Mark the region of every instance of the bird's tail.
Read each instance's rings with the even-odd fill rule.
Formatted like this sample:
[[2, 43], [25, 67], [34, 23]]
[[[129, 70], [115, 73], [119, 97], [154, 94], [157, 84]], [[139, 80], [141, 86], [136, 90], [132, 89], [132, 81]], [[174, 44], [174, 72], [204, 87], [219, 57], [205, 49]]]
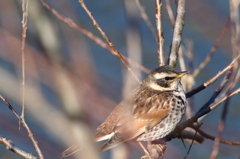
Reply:
[[75, 144], [73, 145], [67, 149], [62, 153], [62, 156], [65, 157], [69, 156], [76, 152], [80, 150], [82, 148], [77, 144]]

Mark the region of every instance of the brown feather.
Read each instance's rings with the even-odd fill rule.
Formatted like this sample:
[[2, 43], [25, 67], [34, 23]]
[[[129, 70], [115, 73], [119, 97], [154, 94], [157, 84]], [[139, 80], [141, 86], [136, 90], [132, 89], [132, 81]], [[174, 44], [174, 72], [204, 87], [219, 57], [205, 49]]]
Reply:
[[[164, 92], [158, 93], [154, 92], [152, 93], [148, 93], [146, 98], [137, 98], [139, 97], [137, 96], [142, 94], [137, 94], [133, 100], [132, 102], [135, 102], [135, 105], [131, 103], [131, 106], [125, 107], [121, 110], [125, 112], [125, 113], [121, 112], [121, 118], [119, 118], [118, 122], [117, 120], [114, 129], [111, 131], [115, 133], [109, 141], [102, 146], [100, 151], [104, 151], [113, 147], [119, 144], [119, 143], [134, 139], [140, 135], [145, 132], [146, 128], [150, 129], [160, 122], [163, 119], [168, 115], [169, 110], [168, 101], [159, 99], [159, 97], [163, 97]], [[159, 103], [154, 109], [149, 109], [152, 108], [154, 103], [156, 104], [156, 102]], [[125, 101], [119, 105], [125, 106], [126, 101]], [[144, 104], [143, 108], [140, 106]], [[146, 95], [145, 91], [140, 93], [145, 93]], [[157, 100], [152, 102], [151, 100]], [[131, 109], [132, 111], [128, 110]]]

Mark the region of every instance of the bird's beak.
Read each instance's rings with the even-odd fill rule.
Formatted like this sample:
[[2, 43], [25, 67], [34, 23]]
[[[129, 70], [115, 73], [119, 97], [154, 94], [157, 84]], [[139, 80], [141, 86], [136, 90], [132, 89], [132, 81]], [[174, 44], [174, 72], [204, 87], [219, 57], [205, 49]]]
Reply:
[[187, 72], [189, 71], [182, 71], [184, 72], [180, 72], [180, 74], [176, 77], [179, 78], [180, 78], [189, 73]]

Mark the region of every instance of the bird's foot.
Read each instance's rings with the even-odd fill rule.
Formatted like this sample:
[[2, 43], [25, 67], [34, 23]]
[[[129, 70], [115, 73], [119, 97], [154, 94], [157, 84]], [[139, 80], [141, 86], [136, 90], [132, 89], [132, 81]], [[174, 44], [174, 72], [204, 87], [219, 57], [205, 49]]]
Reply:
[[156, 140], [158, 141], [153, 141], [151, 145], [148, 145], [148, 151], [150, 155], [148, 155], [152, 158], [150, 159], [156, 159], [163, 158], [166, 148], [167, 145], [166, 144], [165, 140]]

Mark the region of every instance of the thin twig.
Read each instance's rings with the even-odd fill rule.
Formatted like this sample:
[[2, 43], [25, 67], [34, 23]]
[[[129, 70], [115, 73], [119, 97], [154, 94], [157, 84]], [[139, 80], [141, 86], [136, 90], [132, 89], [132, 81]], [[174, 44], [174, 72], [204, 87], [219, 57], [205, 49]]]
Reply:
[[230, 94], [225, 96], [217, 102], [211, 105], [210, 108], [212, 111], [214, 109], [226, 100], [231, 97], [239, 93], [240, 93], [240, 88], [239, 88]]
[[157, 42], [157, 35], [156, 37], [157, 33], [150, 20], [149, 19], [149, 18], [146, 13], [144, 9], [140, 3], [139, 0], [135, 0], [138, 7], [140, 11], [142, 19], [143, 19], [148, 27], [151, 31], [153, 35]]
[[38, 145], [38, 143], [34, 137], [32, 132], [31, 131], [24, 118], [20, 117], [11, 105], [6, 99], [7, 98], [4, 98], [1, 94], [0, 97], [3, 101], [9, 108], [12, 112], [19, 120], [23, 125], [27, 131], [28, 133], [28, 135], [31, 140], [32, 141], [37, 153], [38, 153], [38, 154], [40, 158], [40, 159], [44, 159], [44, 158], [40, 149]]
[[[71, 27], [79, 31], [100, 46], [109, 51], [114, 55], [116, 55], [116, 54], [109, 45], [99, 38], [94, 35], [90, 32], [78, 25], [74, 22], [71, 18], [65, 17], [57, 12], [56, 10], [52, 8], [46, 3], [42, 0], [40, 0], [40, 1], [44, 7], [45, 7], [49, 10], [60, 20], [67, 24]], [[150, 71], [150, 70], [139, 64], [133, 61], [120, 53], [123, 58], [130, 64], [134, 67], [138, 68], [142, 71], [148, 74]]]
[[169, 65], [174, 66], [175, 68], [176, 64], [178, 55], [179, 48], [181, 41], [182, 32], [184, 24], [185, 7], [185, 0], [178, 0], [177, 12], [176, 23], [175, 23], [173, 36], [171, 49], [169, 57]]
[[114, 45], [106, 35], [98, 24], [94, 17], [93, 17], [91, 12], [88, 9], [83, 0], [78, 0], [82, 7], [86, 12], [92, 21], [95, 27], [96, 27], [103, 37], [105, 39], [112, 49], [114, 53], [121, 61], [125, 66], [134, 78], [138, 83], [142, 83], [141, 82], [137, 77], [132, 71], [130, 67], [129, 67], [127, 62], [117, 50]]
[[6, 147], [6, 149], [7, 149], [26, 159], [37, 159], [37, 157], [35, 157], [35, 156], [20, 149], [14, 145], [12, 141], [8, 139], [1, 136], [0, 137], [0, 143]]
[[197, 135], [198, 131], [202, 124], [198, 124], [197, 129], [196, 129], [194, 134], [194, 138], [193, 138], [189, 148], [185, 157], [183, 158], [186, 159], [188, 155], [189, 154], [195, 140], [195, 138]]
[[[22, 0], [22, 11], [23, 15], [22, 24], [22, 45], [21, 49], [22, 55], [22, 111], [20, 119], [19, 117], [18, 117], [20, 121], [21, 121], [23, 125], [27, 130], [29, 138], [31, 139], [36, 150], [36, 151], [41, 159], [43, 159], [44, 158], [40, 149], [37, 142], [33, 136], [33, 135], [30, 129], [26, 123], [25, 120], [24, 116], [25, 114], [25, 60], [26, 62], [25, 55], [25, 49], [26, 33], [27, 29], [28, 13], [28, 0]], [[6, 100], [4, 101], [8, 103]]]
[[20, 120], [21, 120], [20, 116], [18, 114], [10, 104], [1, 94], [0, 97], [2, 100], [8, 107], [16, 117]]
[[158, 54], [159, 62], [159, 66], [163, 66], [165, 64], [164, 59], [164, 39], [163, 34], [162, 19], [162, 4], [161, 0], [156, 0], [156, 5], [155, 3], [156, 7], [156, 22], [158, 34]]
[[202, 70], [209, 62], [212, 58], [212, 57], [216, 51], [219, 47], [222, 41], [222, 40], [226, 33], [227, 33], [230, 22], [230, 18], [229, 16], [225, 23], [225, 25], [217, 39], [215, 44], [214, 45], [211, 49], [210, 51], [203, 62], [199, 65], [199, 67], [194, 70], [193, 76], [195, 77], [199, 75], [199, 74]]
[[195, 94], [201, 91], [213, 83], [221, 76], [229, 70], [232, 69], [232, 68], [234, 64], [238, 59], [240, 56], [240, 55], [238, 56], [226, 67], [222, 70], [217, 73], [216, 75], [206, 82], [196, 88], [191, 91], [187, 93], [186, 92], [186, 97], [189, 98]]
[[[216, 137], [213, 136], [206, 133], [200, 129], [196, 128], [198, 127], [194, 125], [189, 126], [195, 130], [197, 130], [199, 134], [200, 134], [204, 137], [211, 140], [216, 141]], [[219, 141], [222, 143], [229, 145], [233, 145], [240, 146], [240, 142], [229, 141], [221, 139]]]

